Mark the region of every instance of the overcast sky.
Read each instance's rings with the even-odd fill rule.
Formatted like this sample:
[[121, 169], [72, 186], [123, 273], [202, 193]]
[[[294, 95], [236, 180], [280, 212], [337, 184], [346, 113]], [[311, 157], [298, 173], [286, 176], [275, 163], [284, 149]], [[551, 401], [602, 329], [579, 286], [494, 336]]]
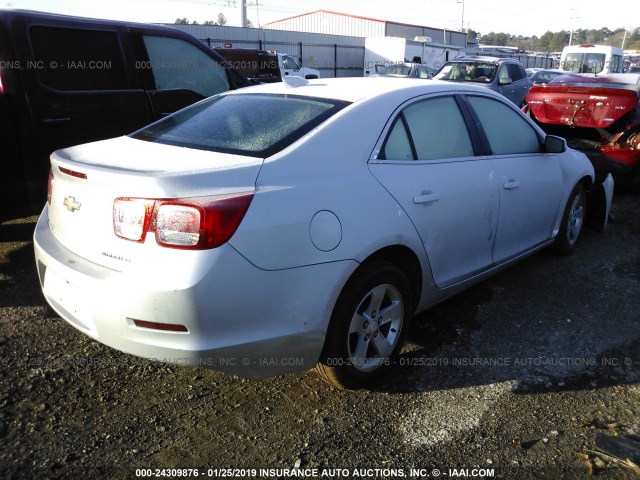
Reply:
[[[464, 26], [483, 33], [502, 32], [526, 36], [536, 35], [540, 36], [547, 31], [571, 30], [572, 26], [577, 29], [622, 28], [632, 29], [640, 26], [640, 2], [636, 0], [482, 0], [247, 0], [248, 18], [256, 25], [320, 9], [379, 19], [457, 30], [461, 28], [464, 8]], [[215, 20], [220, 12], [228, 18], [228, 25], [239, 25], [240, 19], [239, 0], [224, 0], [0, 0], [0, 6], [8, 6], [76, 15], [134, 21], [172, 23], [180, 16], [202, 23], [207, 20]]]

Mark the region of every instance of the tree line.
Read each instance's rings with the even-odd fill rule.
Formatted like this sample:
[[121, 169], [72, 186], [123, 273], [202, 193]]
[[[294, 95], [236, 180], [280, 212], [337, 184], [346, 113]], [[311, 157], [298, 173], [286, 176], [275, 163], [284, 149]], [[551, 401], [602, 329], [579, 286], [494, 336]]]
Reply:
[[[227, 25], [227, 21], [226, 17], [223, 13], [219, 13], [216, 20], [209, 20], [202, 23], [202, 25], [216, 25], [223, 26]], [[185, 16], [184, 18], [177, 18], [174, 23], [177, 24], [185, 25], [189, 24], [198, 25], [198, 21], [194, 21], [190, 22]]]
[[536, 36], [526, 37], [521, 35], [517, 36], [506, 33], [498, 33], [492, 32], [484, 35], [472, 30], [467, 31], [469, 39], [477, 39], [479, 44], [516, 47], [522, 50], [549, 52], [557, 52], [569, 45], [570, 37], [572, 45], [585, 44], [595, 44], [621, 47], [624, 37], [624, 50], [640, 50], [640, 27], [630, 31], [626, 30], [626, 39], [624, 27], [613, 30], [606, 28], [600, 29], [578, 29], [573, 31], [573, 39], [570, 31], [552, 32], [548, 31], [540, 37]]

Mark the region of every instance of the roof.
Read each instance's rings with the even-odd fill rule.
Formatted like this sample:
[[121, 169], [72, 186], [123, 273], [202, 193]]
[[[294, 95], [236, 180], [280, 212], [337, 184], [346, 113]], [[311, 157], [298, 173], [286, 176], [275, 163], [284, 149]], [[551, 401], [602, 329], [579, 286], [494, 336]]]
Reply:
[[466, 57], [457, 57], [448, 61], [447, 63], [456, 62], [501, 62], [510, 61], [518, 63], [520, 62], [516, 59], [508, 57], [502, 57], [480, 56], [468, 56]]
[[488, 89], [478, 86], [440, 81], [420, 79], [401, 79], [381, 76], [379, 77], [346, 77], [310, 80], [301, 86], [295, 87], [288, 86], [285, 82], [279, 82], [248, 87], [225, 93], [226, 94], [267, 93], [297, 95], [346, 101], [351, 102], [357, 102], [369, 98], [405, 91], [409, 92], [413, 95], [450, 91], [470, 91], [487, 93]]
[[385, 20], [376, 19], [367, 17], [343, 13], [321, 9], [314, 11], [292, 16], [266, 23], [263, 25], [268, 25], [275, 24], [280, 22], [302, 17], [319, 13], [324, 13], [346, 17], [377, 22], [386, 23]]

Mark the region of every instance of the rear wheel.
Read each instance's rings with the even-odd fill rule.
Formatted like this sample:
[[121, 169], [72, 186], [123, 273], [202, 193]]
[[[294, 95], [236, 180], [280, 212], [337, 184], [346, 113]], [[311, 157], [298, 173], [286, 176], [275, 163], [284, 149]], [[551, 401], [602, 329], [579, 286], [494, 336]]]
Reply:
[[587, 206], [585, 189], [581, 184], [577, 184], [570, 195], [564, 213], [559, 232], [554, 244], [554, 249], [561, 254], [569, 254], [574, 250], [580, 238], [585, 223]]
[[333, 312], [321, 360], [316, 369], [322, 378], [342, 388], [357, 388], [370, 385], [382, 377], [401, 349], [413, 312], [413, 306], [409, 282], [403, 272], [392, 263], [384, 261], [378, 261], [364, 267], [348, 282], [340, 296]]

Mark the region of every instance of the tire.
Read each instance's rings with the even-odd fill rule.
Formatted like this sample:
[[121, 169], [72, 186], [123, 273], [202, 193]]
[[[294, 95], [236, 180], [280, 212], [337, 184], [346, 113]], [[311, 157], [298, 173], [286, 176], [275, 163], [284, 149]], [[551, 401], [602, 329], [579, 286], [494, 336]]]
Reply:
[[553, 246], [555, 251], [560, 254], [566, 255], [572, 252], [575, 248], [581, 236], [582, 231], [586, 223], [587, 203], [587, 199], [585, 189], [581, 184], [577, 184], [572, 191], [567, 202], [558, 234]]
[[339, 297], [332, 315], [321, 359], [316, 368], [317, 373], [325, 380], [340, 388], [355, 389], [370, 386], [382, 378], [397, 356], [403, 345], [414, 310], [409, 281], [399, 268], [387, 261], [377, 261], [361, 268], [348, 282]]

